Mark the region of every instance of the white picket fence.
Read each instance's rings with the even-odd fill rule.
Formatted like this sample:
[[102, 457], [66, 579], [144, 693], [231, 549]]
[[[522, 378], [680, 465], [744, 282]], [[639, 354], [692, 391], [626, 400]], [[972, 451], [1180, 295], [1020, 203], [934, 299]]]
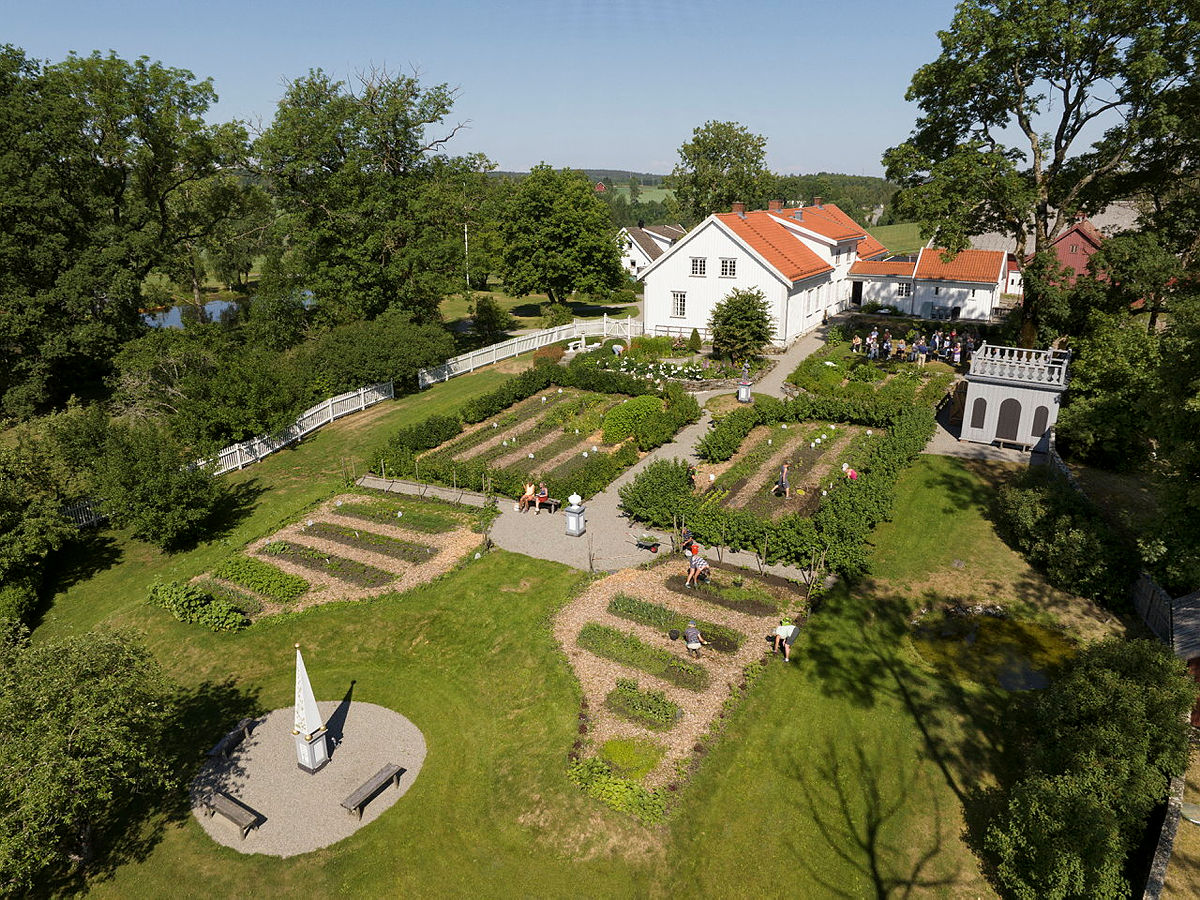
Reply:
[[365, 387], [330, 398], [305, 411], [294, 423], [278, 435], [258, 436], [223, 449], [212, 459], [199, 461], [199, 465], [215, 464], [215, 474], [223, 474], [256, 462], [268, 455], [299, 440], [308, 434], [341, 417], [367, 408], [383, 400], [394, 398], [394, 383], [390, 381]]
[[615, 336], [630, 339], [643, 333], [643, 323], [630, 317], [618, 319], [605, 316], [599, 320], [575, 320], [570, 324], [534, 332], [455, 357], [438, 366], [419, 370], [417, 379], [421, 390], [432, 385], [514, 356], [566, 340], [596, 336], [608, 337]]

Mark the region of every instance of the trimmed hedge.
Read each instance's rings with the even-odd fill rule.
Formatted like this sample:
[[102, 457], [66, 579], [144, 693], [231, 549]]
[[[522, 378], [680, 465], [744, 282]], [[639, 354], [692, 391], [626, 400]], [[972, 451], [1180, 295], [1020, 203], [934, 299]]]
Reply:
[[597, 655], [645, 672], [683, 688], [697, 692], [705, 690], [709, 683], [708, 671], [704, 668], [661, 649], [648, 645], [635, 636], [611, 627], [589, 622], [580, 632], [577, 641], [579, 646]]
[[606, 444], [615, 444], [625, 440], [632, 436], [635, 427], [640, 421], [653, 413], [662, 411], [663, 404], [660, 399], [651, 395], [643, 395], [625, 401], [610, 409], [604, 418], [603, 439]]
[[629, 679], [618, 678], [614, 689], [608, 693], [605, 699], [605, 706], [619, 716], [654, 730], [664, 730], [673, 726], [683, 714], [681, 708], [666, 697], [662, 691], [641, 691], [636, 681]]

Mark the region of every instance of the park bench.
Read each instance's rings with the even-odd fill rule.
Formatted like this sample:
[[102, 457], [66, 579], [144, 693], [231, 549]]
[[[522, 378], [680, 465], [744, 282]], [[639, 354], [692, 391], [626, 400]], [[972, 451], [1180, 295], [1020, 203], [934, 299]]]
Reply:
[[599, 342], [588, 346], [586, 338], [580, 338], [568, 343], [567, 347], [568, 351], [573, 352], [577, 351], [586, 352], [594, 349], [600, 346]]
[[206, 817], [210, 817], [215, 813], [219, 813], [239, 827], [241, 838], [245, 838], [251, 828], [257, 827], [261, 818], [259, 814], [223, 791], [216, 791], [203, 802]]
[[355, 813], [360, 820], [364, 806], [391, 781], [398, 787], [401, 775], [406, 771], [403, 767], [393, 764], [386, 765], [348, 797], [342, 801], [341, 806], [351, 813]]
[[541, 501], [540, 506], [537, 504], [537, 499], [531, 504], [531, 508], [535, 509], [535, 512], [539, 512], [543, 509], [547, 509], [550, 513], [556, 513], [562, 504], [561, 500], [551, 497], [547, 497]]
[[254, 720], [250, 718], [240, 720], [237, 726], [222, 738], [208, 753], [209, 757], [223, 756], [228, 757], [231, 751], [239, 745], [242, 741], [250, 736], [251, 726]]

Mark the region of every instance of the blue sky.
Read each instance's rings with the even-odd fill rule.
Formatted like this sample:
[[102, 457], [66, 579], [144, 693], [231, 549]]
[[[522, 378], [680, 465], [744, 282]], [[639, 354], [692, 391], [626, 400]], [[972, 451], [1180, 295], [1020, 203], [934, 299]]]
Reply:
[[453, 118], [470, 124], [447, 148], [452, 153], [484, 152], [503, 169], [524, 170], [541, 161], [555, 165], [668, 173], [693, 128], [710, 119], [737, 121], [767, 138], [768, 165], [777, 172], [881, 174], [880, 154], [907, 136], [918, 111], [903, 98], [914, 69], [938, 55], [936, 31], [949, 25], [954, 8], [950, 0], [908, 5], [865, 0], [856, 4], [697, 0], [515, 0], [507, 5], [458, 0], [428, 2], [221, 0], [206, 3], [0, 0], [0, 40], [22, 47], [33, 57], [58, 61], [72, 51], [113, 50], [128, 59], [144, 55], [213, 79], [220, 99], [209, 118], [269, 122], [287, 81], [317, 66], [342, 79], [373, 65], [420, 73], [423, 84], [447, 83], [460, 89]]

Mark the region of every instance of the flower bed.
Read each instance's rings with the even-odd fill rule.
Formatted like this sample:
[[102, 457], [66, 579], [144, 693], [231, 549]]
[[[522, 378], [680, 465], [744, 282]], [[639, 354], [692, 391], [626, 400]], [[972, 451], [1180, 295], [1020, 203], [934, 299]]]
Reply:
[[310, 589], [309, 582], [298, 576], [284, 572], [270, 563], [253, 557], [237, 554], [229, 558], [212, 572], [214, 576], [242, 587], [279, 602], [286, 603], [297, 599]]
[[[683, 631], [694, 617], [678, 613], [664, 606], [619, 593], [609, 604], [608, 611], [616, 616], [645, 625], [668, 631], [672, 629]], [[714, 650], [729, 653], [734, 652], [745, 642], [745, 636], [732, 628], [700, 620], [695, 620], [702, 635], [711, 645]]]
[[668, 652], [648, 645], [633, 635], [624, 633], [615, 628], [595, 623], [589, 623], [580, 631], [577, 641], [579, 646], [595, 654], [654, 676], [686, 689], [699, 692], [707, 689], [709, 680], [707, 671], [703, 668]]
[[327, 574], [338, 579], [363, 588], [378, 588], [390, 583], [398, 577], [395, 573], [387, 572], [369, 565], [288, 541], [274, 541], [261, 548], [260, 552], [281, 558], [299, 566]]
[[337, 524], [319, 521], [306, 528], [305, 533], [349, 547], [364, 550], [415, 564], [420, 564], [429, 560], [436, 551], [435, 548], [366, 530], [360, 530]]
[[615, 686], [605, 697], [605, 707], [625, 719], [653, 730], [665, 730], [673, 726], [682, 715], [682, 711], [678, 705], [667, 699], [662, 691], [644, 691], [639, 689], [637, 682], [631, 679], [618, 678]]
[[430, 508], [436, 504], [436, 500], [405, 501], [396, 500], [352, 502], [344, 503], [333, 511], [338, 515], [381, 524], [398, 526], [408, 530], [431, 534], [441, 534], [451, 532], [462, 526], [465, 517], [456, 510]]
[[252, 618], [263, 611], [263, 603], [257, 597], [210, 579], [201, 579], [194, 582], [198, 588], [216, 600], [221, 600], [238, 609], [248, 617]]

